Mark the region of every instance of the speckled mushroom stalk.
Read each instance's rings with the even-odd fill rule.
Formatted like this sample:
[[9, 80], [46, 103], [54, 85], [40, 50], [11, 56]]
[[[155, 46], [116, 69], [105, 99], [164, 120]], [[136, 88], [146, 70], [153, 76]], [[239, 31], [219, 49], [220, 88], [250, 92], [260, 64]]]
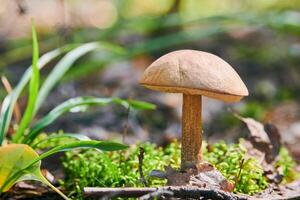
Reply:
[[179, 50], [167, 54], [161, 57], [151, 64], [144, 72], [140, 81], [140, 84], [150, 89], [163, 92], [178, 93], [183, 93], [182, 118], [182, 140], [181, 163], [181, 169], [183, 170], [189, 167], [198, 166], [202, 159], [201, 147], [202, 145], [202, 125], [201, 112], [202, 96], [205, 96], [221, 100], [227, 102], [236, 102], [248, 95], [248, 90], [234, 69], [226, 62], [220, 58], [212, 54], [200, 51], [190, 50]]
[[182, 137], [181, 144], [182, 142], [181, 159], [181, 168], [183, 169], [192, 165], [198, 163], [202, 160], [201, 145], [202, 147], [202, 118], [201, 120], [202, 114], [201, 110], [202, 104], [202, 95], [193, 95], [183, 94], [182, 115]]

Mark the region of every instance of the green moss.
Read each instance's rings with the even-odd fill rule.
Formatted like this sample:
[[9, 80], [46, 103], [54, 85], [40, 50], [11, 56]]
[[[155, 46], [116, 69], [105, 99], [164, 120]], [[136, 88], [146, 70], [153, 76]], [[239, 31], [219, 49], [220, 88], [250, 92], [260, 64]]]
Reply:
[[[241, 169], [241, 171], [234, 191], [247, 194], [253, 194], [258, 192], [266, 188], [267, 184], [266, 178], [263, 176], [263, 172], [262, 168], [256, 160], [252, 157], [246, 158], [246, 149], [240, 144], [232, 144], [228, 145], [223, 141], [211, 145], [209, 148], [203, 148], [204, 159], [208, 161], [214, 165], [229, 181], [235, 183]], [[205, 142], [203, 146], [206, 146]], [[242, 162], [243, 159], [245, 159], [243, 163]]]
[[283, 175], [283, 182], [286, 183], [291, 182], [300, 177], [300, 173], [295, 170], [296, 164], [296, 163], [290, 155], [287, 149], [283, 147], [281, 147], [277, 161], [275, 162], [275, 166], [279, 172]]
[[143, 163], [143, 171], [149, 186], [158, 186], [163, 185], [167, 182], [164, 180], [150, 178], [148, 174], [154, 169], [164, 170], [165, 165], [170, 165], [173, 167], [179, 166], [180, 162], [180, 150], [178, 142], [174, 142], [164, 149], [153, 144], [147, 143], [131, 147], [130, 150], [119, 152], [101, 152], [94, 150], [87, 150], [79, 153], [74, 151], [72, 152], [67, 152], [63, 162], [64, 169], [67, 176], [63, 184], [66, 188], [75, 191], [79, 196], [76, 197], [80, 199], [83, 186], [117, 187], [121, 187], [125, 186], [132, 187], [142, 187], [144, 186], [139, 179], [138, 164], [139, 147], [142, 146], [145, 151]]
[[[67, 152], [63, 161], [63, 165], [65, 170], [66, 178], [62, 184], [69, 190], [73, 191], [77, 195], [75, 199], [80, 199], [82, 188], [86, 186], [113, 187], [142, 187], [144, 186], [139, 179], [138, 166], [138, 161], [139, 147], [144, 147], [145, 153], [143, 168], [144, 174], [149, 186], [160, 186], [165, 184], [165, 180], [155, 179], [148, 176], [149, 172], [155, 169], [164, 170], [164, 167], [170, 165], [174, 168], [179, 168], [180, 164], [180, 146], [178, 142], [174, 141], [165, 148], [157, 147], [156, 145], [148, 143], [132, 146], [128, 151], [104, 153], [95, 150], [91, 150]], [[203, 142], [203, 158], [211, 163], [231, 182], [236, 182], [236, 178], [241, 170], [236, 186], [234, 191], [239, 193], [252, 194], [256, 193], [266, 188], [268, 184], [263, 174], [263, 170], [259, 163], [253, 158], [246, 155], [246, 149], [240, 143], [227, 145], [223, 140], [210, 146]], [[277, 167], [281, 167], [284, 173], [283, 174], [286, 180], [291, 180], [296, 178], [293, 169], [295, 163], [289, 155], [286, 149], [282, 148], [278, 161], [276, 163]], [[244, 158], [243, 166], [240, 164]]]

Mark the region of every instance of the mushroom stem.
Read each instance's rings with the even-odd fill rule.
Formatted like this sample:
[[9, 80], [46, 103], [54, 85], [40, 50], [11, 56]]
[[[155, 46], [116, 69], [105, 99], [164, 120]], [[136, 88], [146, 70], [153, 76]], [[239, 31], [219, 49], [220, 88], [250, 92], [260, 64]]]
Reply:
[[202, 129], [201, 112], [202, 96], [198, 95], [191, 95], [183, 94], [182, 118], [182, 140], [181, 163], [181, 169], [183, 170], [187, 168], [192, 166], [196, 166], [202, 158], [201, 145], [202, 147]]

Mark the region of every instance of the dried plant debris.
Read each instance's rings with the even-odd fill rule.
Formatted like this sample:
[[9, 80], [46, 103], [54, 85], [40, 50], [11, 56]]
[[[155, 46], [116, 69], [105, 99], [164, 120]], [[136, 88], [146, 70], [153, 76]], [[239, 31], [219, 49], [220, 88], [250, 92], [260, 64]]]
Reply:
[[[242, 140], [242, 144], [247, 150], [247, 155], [257, 159], [263, 168], [264, 172], [264, 176], [266, 177], [269, 184], [268, 188], [260, 194], [263, 196], [267, 194], [269, 195], [290, 196], [294, 193], [295, 189], [294, 185], [299, 185], [299, 181], [295, 180], [300, 177], [299, 171], [296, 170], [296, 163], [289, 154], [287, 149], [283, 147], [280, 134], [278, 130], [275, 125], [271, 124], [263, 124], [251, 118], [244, 118], [240, 116], [235, 115], [240, 119], [246, 124], [249, 130], [249, 140]], [[289, 183], [294, 186], [292, 187], [286, 183]], [[300, 192], [299, 188], [296, 193]]]
[[165, 187], [151, 188], [112, 188], [92, 187], [88, 187], [84, 188], [84, 192], [86, 197], [102, 197], [102, 199], [109, 199], [119, 197], [139, 197], [140, 200], [157, 199], [196, 199], [230, 200], [246, 200], [251, 198], [246, 195], [239, 195], [231, 193], [216, 189], [206, 189], [200, 188], [196, 186], [163, 186]]
[[189, 184], [195, 186], [199, 186], [203, 185], [205, 189], [206, 188], [213, 189], [218, 189], [223, 190], [227, 192], [232, 192], [234, 189], [234, 184], [226, 179], [221, 173], [221, 172], [216, 169], [213, 165], [207, 162], [202, 162], [197, 166], [198, 170], [198, 173], [194, 176], [191, 177]]
[[268, 124], [264, 125], [261, 123], [251, 118], [245, 118], [235, 114], [236, 117], [245, 123], [249, 130], [249, 140], [253, 146], [253, 148], [254, 148], [264, 153], [266, 162], [269, 163], [273, 162], [277, 156], [278, 156], [281, 145], [282, 145], [281, 138], [279, 131], [273, 124]]
[[265, 190], [260, 193], [256, 194], [254, 197], [258, 199], [288, 199], [286, 200], [293, 199], [300, 199], [300, 182], [299, 180], [285, 185], [278, 185], [272, 184]]
[[176, 170], [169, 166], [165, 168], [166, 172], [158, 171], [156, 170], [152, 172], [153, 176], [167, 179], [167, 185], [172, 186], [195, 186], [200, 188], [211, 189], [223, 190], [228, 192], [232, 192], [234, 188], [233, 183], [229, 182], [213, 165], [207, 162], [201, 162], [198, 166], [193, 168], [189, 168], [184, 171], [180, 171]]

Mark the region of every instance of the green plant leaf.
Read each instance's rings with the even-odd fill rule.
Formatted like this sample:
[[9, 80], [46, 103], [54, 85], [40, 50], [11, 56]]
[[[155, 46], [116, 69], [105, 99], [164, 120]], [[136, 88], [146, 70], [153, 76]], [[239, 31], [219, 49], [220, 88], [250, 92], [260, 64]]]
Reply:
[[[81, 107], [84, 106], [105, 106], [112, 103], [121, 105], [125, 107], [126, 109], [130, 105], [134, 102], [139, 102], [138, 105], [142, 104], [142, 102], [140, 101], [130, 101], [132, 103], [130, 104], [129, 101], [125, 100], [118, 98], [107, 98], [85, 97], [76, 97], [78, 98], [73, 98], [66, 101], [59, 105], [51, 111], [44, 117], [37, 122], [32, 128], [29, 132], [25, 139], [24, 137], [23, 143], [30, 144], [32, 143], [35, 138], [40, 132], [40, 131], [53, 122], [59, 117], [63, 114], [75, 108]], [[142, 108], [144, 108], [154, 107], [147, 104], [149, 106], [145, 106]], [[141, 108], [143, 107], [142, 106], [136, 107], [138, 106], [132, 106], [135, 108]]]
[[21, 144], [11, 144], [0, 148], [0, 193], [8, 191], [14, 184], [20, 181], [29, 180], [36, 180], [42, 182], [50, 187], [55, 191], [61, 195], [65, 200], [70, 199], [67, 197], [50, 183], [42, 174], [40, 170], [41, 161], [39, 156], [32, 148], [27, 145]]
[[126, 108], [130, 107], [138, 110], [144, 110], [155, 109], [156, 107], [155, 105], [147, 102], [135, 100], [128, 99], [114, 98], [110, 98], [111, 102], [117, 104], [121, 105]]
[[38, 142], [32, 145], [33, 150], [34, 149], [39, 145], [45, 142], [48, 142], [52, 140], [68, 138], [73, 138], [81, 141], [85, 141], [90, 140], [90, 138], [86, 136], [81, 134], [65, 133], [64, 134], [52, 135], [45, 138], [46, 139], [41, 140]]
[[[26, 85], [30, 79], [32, 72], [32, 70], [31, 65], [26, 71], [22, 77], [18, 84], [10, 95], [6, 96], [2, 104], [0, 116], [0, 145], [2, 145], [2, 143], [6, 135], [9, 125], [11, 121], [12, 113], [18, 98]], [[39, 69], [43, 68], [45, 66], [51, 61], [67, 51], [74, 48], [74, 47], [78, 45], [67, 45], [49, 52], [40, 57], [38, 64]]]
[[39, 87], [39, 83], [40, 75], [38, 67], [38, 60], [39, 54], [38, 41], [34, 23], [32, 23], [32, 44], [33, 48], [32, 67], [32, 74], [30, 82], [29, 92], [28, 99], [28, 103], [25, 111], [17, 131], [14, 135], [13, 137], [13, 141], [17, 143], [20, 139], [30, 124], [32, 120], [33, 116], [33, 112], [35, 105], [38, 93]]
[[40, 90], [38, 97], [37, 104], [35, 108], [34, 113], [36, 113], [48, 95], [51, 90], [57, 83], [73, 65], [76, 60], [77, 60], [84, 55], [92, 51], [97, 50], [104, 50], [104, 53], [108, 51], [114, 53], [118, 54], [122, 54], [124, 53], [124, 49], [117, 45], [115, 45], [110, 43], [102, 42], [90, 42], [92, 43], [87, 43], [80, 46], [79, 46], [65, 55], [56, 65], [49, 75], [48, 76]]
[[104, 141], [92, 141], [79, 141], [73, 142], [55, 147], [39, 156], [32, 148], [27, 145], [21, 144], [10, 144], [0, 148], [0, 193], [8, 191], [15, 183], [20, 181], [27, 180], [35, 180], [40, 181], [52, 188], [52, 189], [58, 193], [65, 199], [70, 199], [61, 192], [51, 184], [48, 180], [43, 177], [40, 170], [41, 160], [56, 153], [78, 148], [95, 148], [104, 151], [111, 151], [122, 150], [128, 148], [128, 146], [119, 143]]
[[90, 43], [87, 43], [80, 46], [76, 48], [68, 53], [59, 61], [51, 72], [47, 77], [41, 88], [38, 96], [37, 103], [34, 109], [34, 113], [36, 113], [40, 107], [41, 105], [45, 100], [51, 90], [63, 76], [67, 71], [71, 68], [75, 61], [87, 53], [101, 47], [100, 43], [94, 42]]
[[72, 142], [62, 145], [55, 147], [48, 151], [40, 155], [40, 157], [33, 162], [37, 162], [49, 156], [59, 152], [68, 151], [72, 149], [81, 148], [95, 148], [99, 150], [106, 151], [112, 151], [123, 150], [128, 148], [128, 146], [123, 144], [114, 142], [106, 141], [99, 141], [92, 140], [88, 141], [78, 141]]
[[147, 102], [134, 100], [129, 100], [129, 104], [132, 108], [142, 110], [152, 110], [156, 108], [157, 107], [153, 104]]

